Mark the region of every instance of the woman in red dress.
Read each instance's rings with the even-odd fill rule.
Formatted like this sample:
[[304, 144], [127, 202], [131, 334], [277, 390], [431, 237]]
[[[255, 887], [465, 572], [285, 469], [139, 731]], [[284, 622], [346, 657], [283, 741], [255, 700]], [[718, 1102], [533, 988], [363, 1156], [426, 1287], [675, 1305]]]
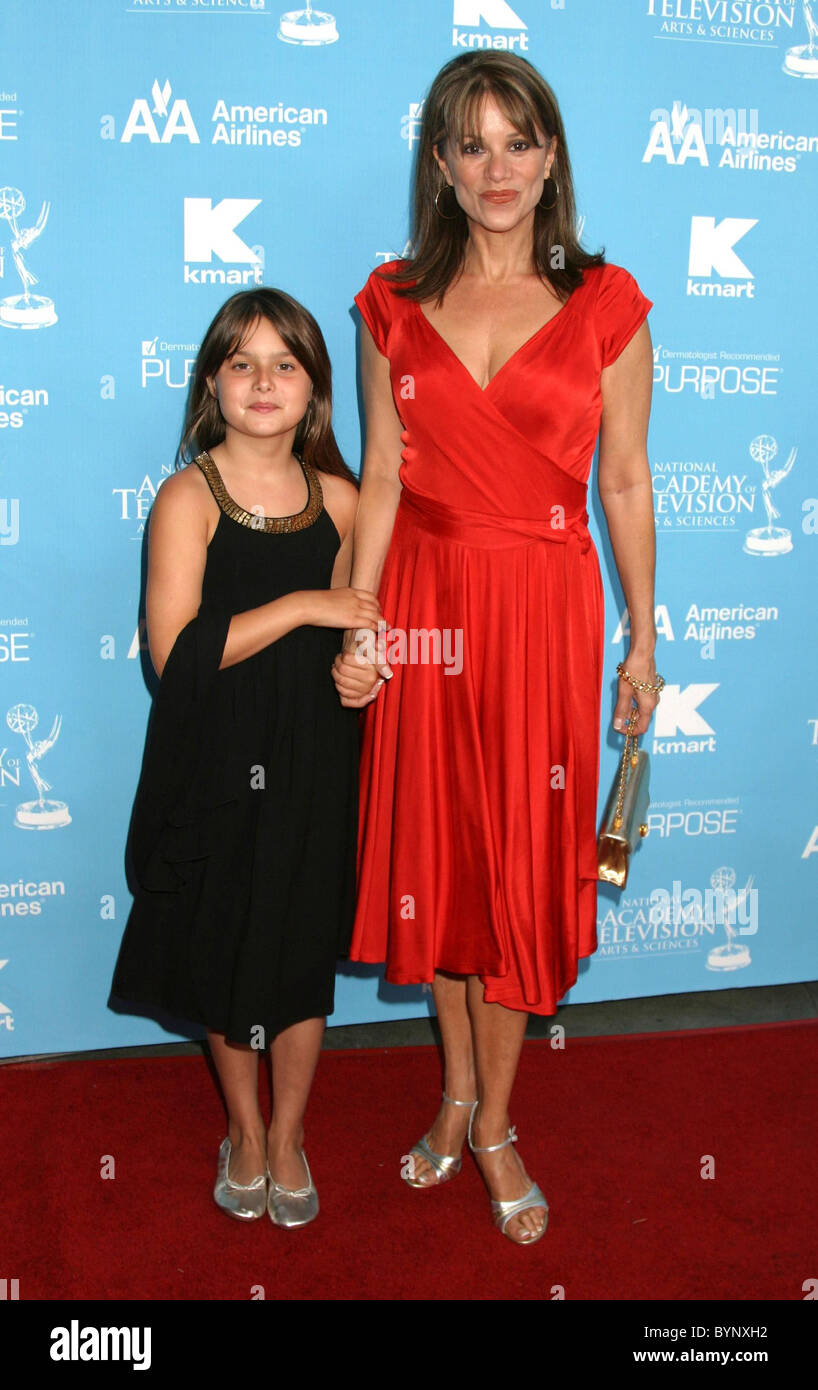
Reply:
[[[445, 1058], [444, 1100], [430, 1131], [416, 1145], [402, 1175], [414, 1186], [437, 1186], [458, 1172], [467, 1135], [490, 1193], [495, 1224], [515, 1243], [532, 1243], [546, 1230], [548, 1204], [513, 1149], [507, 1110], [529, 1013], [550, 1015], [577, 978], [578, 960], [596, 950], [597, 808], [604, 596], [597, 553], [587, 529], [587, 481], [600, 428], [599, 489], [631, 624], [627, 671], [654, 684], [654, 511], [646, 445], [653, 357], [646, 317], [651, 305], [627, 270], [579, 247], [570, 166], [557, 100], [536, 69], [516, 55], [475, 52], [456, 58], [439, 73], [424, 104], [414, 200], [413, 258], [374, 270], [360, 294], [366, 447], [354, 542], [352, 586], [377, 592], [389, 631], [374, 653], [350, 631], [333, 670], [342, 703], [363, 708], [358, 902], [350, 958], [386, 964], [386, 979], [397, 984], [432, 981]], [[621, 731], [636, 698], [639, 733], [646, 731], [657, 699], [620, 680], [613, 725]]]

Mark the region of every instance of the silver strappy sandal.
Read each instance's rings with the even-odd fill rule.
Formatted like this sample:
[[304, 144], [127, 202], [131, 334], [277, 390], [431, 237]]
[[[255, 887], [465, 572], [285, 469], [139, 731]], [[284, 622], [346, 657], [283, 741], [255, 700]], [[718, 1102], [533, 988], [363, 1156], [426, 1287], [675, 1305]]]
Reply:
[[[453, 1156], [437, 1154], [428, 1145], [428, 1133], [410, 1150], [409, 1159], [415, 1154], [427, 1160], [437, 1174], [436, 1181], [424, 1181], [414, 1178], [414, 1164], [409, 1162], [409, 1177], [402, 1172], [404, 1179], [409, 1186], [416, 1188], [434, 1188], [451, 1179], [461, 1171], [462, 1155]], [[444, 1102], [460, 1107], [467, 1107], [473, 1110], [478, 1101], [469, 1102], [454, 1100], [443, 1092]]]
[[[544, 1194], [535, 1182], [524, 1196], [518, 1199], [503, 1201], [491, 1199], [491, 1210], [494, 1223], [505, 1237], [517, 1245], [529, 1245], [535, 1243], [544, 1235], [548, 1222], [549, 1209]], [[506, 1235], [506, 1227], [511, 1219], [525, 1211], [542, 1206], [545, 1210], [545, 1216], [541, 1228], [536, 1234], [516, 1240], [511, 1236]], [[476, 1103], [469, 1118], [468, 1141], [472, 1153], [487, 1153], [494, 1152], [517, 1142], [516, 1125], [509, 1128], [507, 1138], [499, 1144], [485, 1147], [475, 1146], [472, 1141], [472, 1128], [476, 1107]]]

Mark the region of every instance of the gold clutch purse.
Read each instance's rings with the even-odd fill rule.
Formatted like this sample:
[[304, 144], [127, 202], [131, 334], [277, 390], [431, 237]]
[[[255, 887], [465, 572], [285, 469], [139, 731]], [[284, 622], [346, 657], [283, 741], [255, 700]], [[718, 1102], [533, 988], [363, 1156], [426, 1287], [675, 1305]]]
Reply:
[[624, 888], [626, 884], [631, 854], [648, 831], [647, 816], [649, 801], [649, 759], [646, 751], [637, 749], [637, 737], [632, 731], [639, 710], [634, 708], [629, 719], [622, 759], [618, 774], [610, 793], [598, 839], [598, 878]]

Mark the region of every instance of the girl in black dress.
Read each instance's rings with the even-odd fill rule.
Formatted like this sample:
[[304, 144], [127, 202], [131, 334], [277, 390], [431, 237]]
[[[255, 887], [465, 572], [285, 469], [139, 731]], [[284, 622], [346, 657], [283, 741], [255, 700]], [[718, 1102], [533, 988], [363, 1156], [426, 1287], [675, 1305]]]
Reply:
[[[303, 1225], [317, 1214], [318, 1199], [303, 1149], [303, 1116], [328, 1014], [333, 1010], [336, 959], [346, 951], [353, 914], [357, 818], [357, 711], [340, 706], [330, 672], [345, 629], [377, 628], [380, 612], [376, 595], [348, 587], [357, 486], [338, 449], [331, 426], [331, 367], [320, 328], [302, 305], [278, 290], [262, 288], [236, 294], [217, 313], [199, 352], [177, 470], [158, 491], [150, 519], [147, 612], [149, 652], [159, 680], [128, 842], [136, 893], [114, 973], [113, 994], [204, 1024], [228, 1109], [228, 1134], [220, 1147], [215, 1200], [228, 1213], [246, 1221], [267, 1213], [279, 1226]], [[266, 1132], [258, 1101], [258, 1055], [270, 1048], [274, 1111]]]

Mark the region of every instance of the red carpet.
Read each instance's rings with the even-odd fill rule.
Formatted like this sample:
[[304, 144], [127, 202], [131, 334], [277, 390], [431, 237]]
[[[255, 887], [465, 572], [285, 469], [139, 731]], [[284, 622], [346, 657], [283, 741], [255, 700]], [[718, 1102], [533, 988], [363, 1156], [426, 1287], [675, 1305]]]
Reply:
[[[552, 1213], [546, 1237], [529, 1250], [515, 1248], [491, 1227], [487, 1193], [469, 1155], [460, 1176], [439, 1191], [412, 1192], [399, 1179], [400, 1158], [433, 1119], [440, 1080], [439, 1055], [431, 1048], [323, 1053], [307, 1119], [307, 1150], [323, 1208], [315, 1223], [299, 1231], [279, 1231], [266, 1218], [245, 1228], [220, 1212], [211, 1199], [218, 1146], [225, 1133], [221, 1104], [206, 1062], [198, 1058], [29, 1063], [2, 1067], [3, 1111], [14, 1131], [5, 1146], [0, 1277], [18, 1278], [20, 1299], [248, 1300], [253, 1285], [263, 1285], [267, 1299], [552, 1299], [561, 1285], [566, 1300], [803, 1300], [802, 1281], [817, 1271], [812, 1183], [818, 1122], [811, 1093], [818, 1023], [568, 1041], [562, 1053], [538, 1041], [524, 1048], [512, 1109], [527, 1167], [547, 1194]], [[104, 1154], [116, 1158], [116, 1180], [99, 1179]], [[715, 1180], [700, 1177], [703, 1155], [714, 1155]]]

